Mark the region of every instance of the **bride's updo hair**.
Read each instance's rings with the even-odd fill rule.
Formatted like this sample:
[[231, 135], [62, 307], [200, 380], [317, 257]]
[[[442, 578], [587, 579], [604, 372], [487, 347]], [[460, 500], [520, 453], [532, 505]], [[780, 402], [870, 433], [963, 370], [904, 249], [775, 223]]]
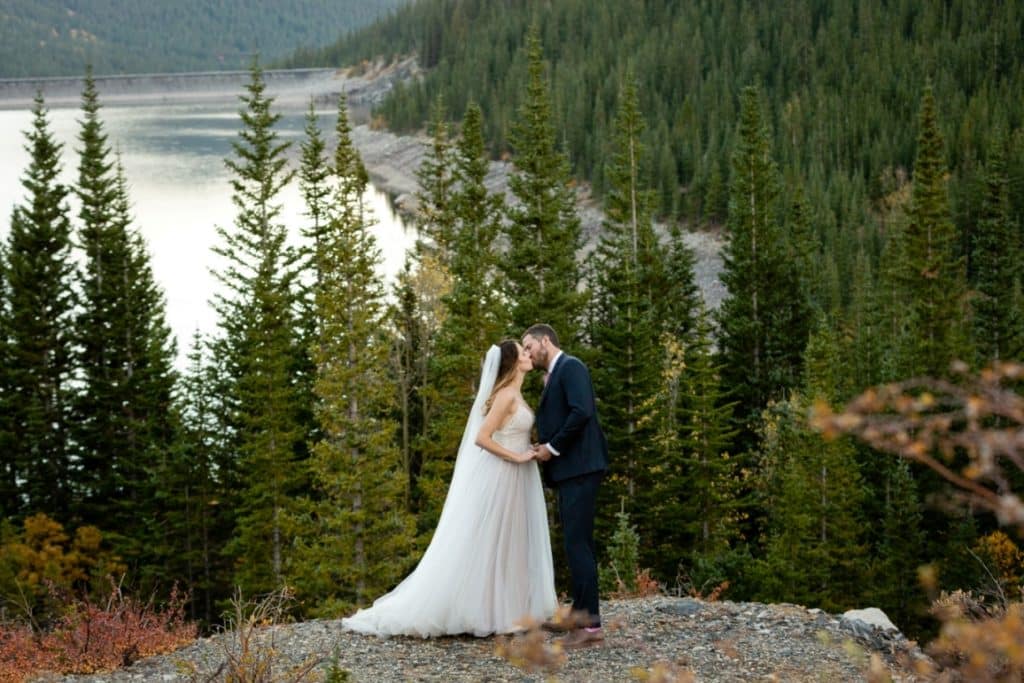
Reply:
[[494, 398], [498, 391], [511, 383], [515, 377], [515, 373], [519, 358], [519, 349], [518, 342], [512, 339], [506, 339], [498, 344], [500, 351], [500, 361], [494, 386], [488, 398], [485, 403], [485, 413], [489, 412]]

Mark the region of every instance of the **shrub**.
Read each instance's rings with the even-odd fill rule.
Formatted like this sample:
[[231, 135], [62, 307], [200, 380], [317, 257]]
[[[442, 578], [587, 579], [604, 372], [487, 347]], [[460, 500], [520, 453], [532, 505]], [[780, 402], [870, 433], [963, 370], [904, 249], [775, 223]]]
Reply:
[[196, 626], [184, 619], [184, 608], [187, 598], [173, 589], [167, 606], [162, 610], [155, 609], [152, 602], [144, 603], [125, 595], [119, 586], [111, 582], [111, 591], [105, 603], [98, 605], [87, 598], [72, 601], [66, 612], [45, 631], [35, 631], [27, 625], [10, 624], [0, 625], [0, 681], [21, 681], [39, 673], [86, 674], [111, 670], [128, 665], [141, 658], [174, 650], [193, 641], [197, 631]]

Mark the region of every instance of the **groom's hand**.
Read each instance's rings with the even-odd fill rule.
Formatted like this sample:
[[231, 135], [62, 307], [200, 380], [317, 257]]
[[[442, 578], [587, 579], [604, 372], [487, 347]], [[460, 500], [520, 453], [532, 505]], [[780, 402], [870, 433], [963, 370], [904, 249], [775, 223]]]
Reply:
[[536, 459], [541, 462], [545, 462], [549, 460], [552, 456], [552, 452], [548, 449], [547, 444], [539, 444], [535, 447], [536, 455]]

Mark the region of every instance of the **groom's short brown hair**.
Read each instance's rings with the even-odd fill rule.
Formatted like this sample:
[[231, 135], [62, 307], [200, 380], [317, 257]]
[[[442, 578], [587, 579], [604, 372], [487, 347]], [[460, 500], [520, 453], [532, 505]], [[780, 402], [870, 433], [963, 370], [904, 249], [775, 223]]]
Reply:
[[543, 323], [538, 323], [531, 326], [526, 330], [525, 334], [535, 338], [548, 337], [554, 346], [560, 348], [559, 340], [556, 332], [551, 326]]

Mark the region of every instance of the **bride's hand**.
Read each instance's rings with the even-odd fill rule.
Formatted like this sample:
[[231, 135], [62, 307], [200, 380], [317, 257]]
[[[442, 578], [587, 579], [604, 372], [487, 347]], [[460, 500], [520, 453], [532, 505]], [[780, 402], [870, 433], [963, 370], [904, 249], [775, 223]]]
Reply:
[[536, 458], [536, 453], [535, 449], [531, 447], [529, 450], [524, 453], [520, 454], [516, 461], [519, 463], [526, 463]]

